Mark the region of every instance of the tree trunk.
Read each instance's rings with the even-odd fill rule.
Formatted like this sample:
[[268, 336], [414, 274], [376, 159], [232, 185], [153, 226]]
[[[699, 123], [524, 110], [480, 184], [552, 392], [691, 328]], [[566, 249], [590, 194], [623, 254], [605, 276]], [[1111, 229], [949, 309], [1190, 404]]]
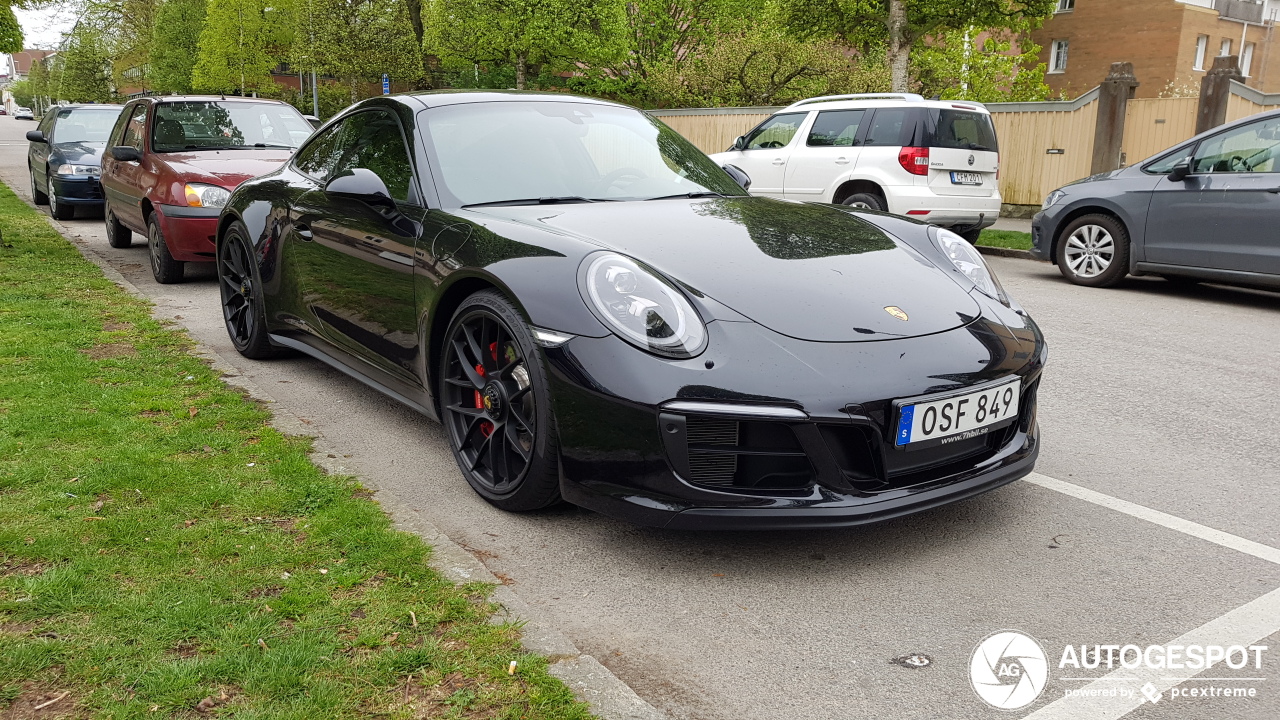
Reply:
[[422, 55], [423, 77], [414, 85], [418, 89], [429, 89], [433, 87], [431, 69], [428, 57], [424, 50], [425, 27], [422, 15], [423, 5], [423, 0], [407, 0], [408, 11], [419, 51]]
[[888, 63], [890, 67], [892, 92], [909, 92], [909, 55], [911, 47], [907, 25], [906, 8], [906, 0], [889, 0], [888, 28], [889, 32]]
[[525, 53], [521, 52], [517, 54], [515, 67], [516, 73], [516, 90], [526, 90], [526, 70], [527, 58]]

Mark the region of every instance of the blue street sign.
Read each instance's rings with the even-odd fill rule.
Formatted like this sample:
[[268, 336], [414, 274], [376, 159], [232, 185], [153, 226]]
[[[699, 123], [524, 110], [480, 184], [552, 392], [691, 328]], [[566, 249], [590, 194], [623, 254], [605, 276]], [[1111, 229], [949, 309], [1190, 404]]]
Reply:
[[384, 95], [390, 94], [390, 83], [388, 74], [383, 74], [382, 79], [382, 91]]

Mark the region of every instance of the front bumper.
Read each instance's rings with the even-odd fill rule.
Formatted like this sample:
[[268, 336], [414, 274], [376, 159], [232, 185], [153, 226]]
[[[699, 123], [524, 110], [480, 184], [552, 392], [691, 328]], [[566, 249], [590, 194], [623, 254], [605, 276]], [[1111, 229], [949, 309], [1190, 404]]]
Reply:
[[171, 254], [176, 261], [212, 262], [216, 252], [215, 239], [221, 208], [200, 208], [161, 204], [156, 206], [159, 210], [161, 231]]
[[1056, 262], [1053, 256], [1052, 239], [1054, 237], [1056, 225], [1044, 210], [1034, 215], [1032, 221], [1032, 247], [1029, 252], [1037, 259], [1045, 261]]
[[[578, 338], [546, 352], [561, 448], [561, 491], [567, 501], [622, 519], [650, 526], [689, 529], [764, 529], [850, 526], [881, 521], [961, 500], [1009, 483], [1032, 471], [1039, 449], [1035, 399], [1044, 357], [1044, 340], [1031, 319], [1016, 315], [1022, 321], [981, 318], [966, 327], [925, 337], [865, 343], [812, 343], [787, 338], [751, 323], [711, 322], [711, 345], [701, 357], [685, 361], [662, 360], [639, 352], [614, 338]], [[1012, 423], [962, 443], [909, 452], [891, 445], [896, 418], [891, 401], [992, 382], [1013, 375], [1023, 379], [1019, 414]]]
[[104, 202], [104, 197], [102, 187], [98, 179], [93, 177], [79, 177], [52, 175], [53, 190], [60, 204], [89, 206], [100, 205]]

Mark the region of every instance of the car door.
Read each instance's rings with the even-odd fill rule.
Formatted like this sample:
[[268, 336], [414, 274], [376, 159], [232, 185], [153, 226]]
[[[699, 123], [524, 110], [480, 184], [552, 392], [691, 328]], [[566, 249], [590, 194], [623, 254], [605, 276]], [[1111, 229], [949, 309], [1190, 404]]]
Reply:
[[[398, 381], [415, 386], [419, 346], [413, 272], [416, 245], [425, 213], [405, 138], [397, 118], [390, 111], [375, 109], [354, 113], [316, 139], [296, 161], [296, 168], [310, 179], [310, 187], [297, 198], [291, 211], [292, 229], [290, 258], [299, 279], [299, 291], [312, 333]], [[333, 196], [323, 190], [328, 180], [356, 168], [370, 169], [382, 179], [396, 203], [394, 209], [380, 208], [352, 199]]]
[[48, 160], [54, 140], [52, 136], [54, 127], [58, 113], [55, 107], [43, 117], [37, 128], [45, 136], [45, 142], [29, 143], [29, 163], [36, 187], [43, 190], [47, 186], [48, 178], [47, 172]]
[[729, 151], [725, 155], [727, 164], [732, 164], [744, 170], [752, 181], [750, 190], [752, 194], [783, 198], [786, 167], [796, 137], [809, 112], [797, 112], [774, 115], [747, 134], [742, 148]]
[[1153, 191], [1145, 237], [1145, 261], [1155, 263], [1280, 275], [1280, 168], [1280, 118], [1273, 117], [1234, 128], [1201, 141], [1190, 157], [1190, 174], [1182, 181], [1161, 181]]
[[117, 146], [128, 146], [137, 149], [145, 161], [145, 143], [150, 103], [140, 102], [126, 108], [122, 114], [123, 122], [113, 131], [104, 154], [101, 180], [105, 197], [117, 219], [137, 232], [145, 232], [146, 223], [141, 204], [146, 191], [143, 185], [145, 172], [140, 161], [116, 161], [110, 154], [110, 148]]
[[855, 167], [860, 151], [859, 131], [868, 112], [864, 109], [819, 111], [804, 135], [803, 140], [797, 143], [789, 158], [784, 185], [784, 196], [790, 199], [816, 201], [828, 200], [836, 182]]

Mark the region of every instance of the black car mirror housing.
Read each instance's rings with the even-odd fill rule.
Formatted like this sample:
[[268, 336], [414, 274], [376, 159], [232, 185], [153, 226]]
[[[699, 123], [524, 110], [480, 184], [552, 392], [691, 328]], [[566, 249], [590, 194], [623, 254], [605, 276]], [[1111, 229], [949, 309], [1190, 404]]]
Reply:
[[141, 160], [141, 154], [138, 149], [131, 146], [115, 146], [110, 149], [110, 156], [118, 161], [127, 162], [137, 162]]
[[47, 142], [47, 140], [42, 132], [38, 130], [34, 130], [26, 132], [26, 139], [31, 142], [43, 143]]
[[396, 208], [395, 201], [391, 198], [390, 193], [382, 179], [371, 170], [364, 168], [354, 168], [344, 173], [336, 176], [327, 182], [324, 188], [325, 193], [359, 200], [372, 206], [386, 208]]
[[1175, 164], [1170, 170], [1167, 176], [1170, 181], [1175, 182], [1180, 182], [1185, 180], [1191, 173], [1190, 159], [1183, 159]]
[[745, 190], [749, 190], [751, 183], [751, 179], [747, 173], [737, 166], [730, 164], [726, 164], [721, 167]]

